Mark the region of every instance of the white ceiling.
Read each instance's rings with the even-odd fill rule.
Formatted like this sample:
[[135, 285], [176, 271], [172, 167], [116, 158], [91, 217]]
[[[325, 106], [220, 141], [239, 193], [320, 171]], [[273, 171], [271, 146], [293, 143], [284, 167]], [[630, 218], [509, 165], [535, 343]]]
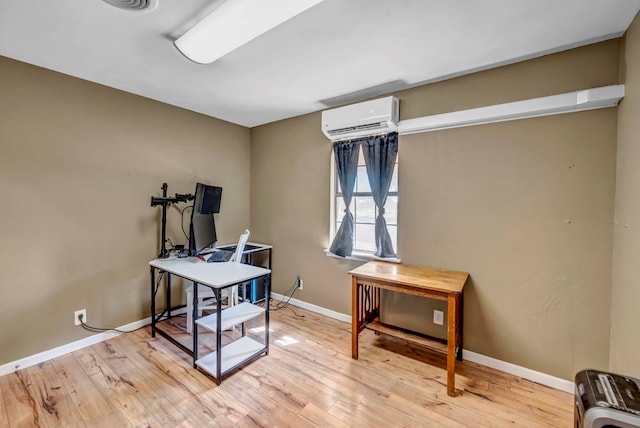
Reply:
[[101, 0], [0, 0], [0, 55], [26, 62], [249, 127], [361, 100], [421, 84], [621, 36], [640, 8], [639, 0], [327, 0], [209, 65], [194, 64], [179, 53], [172, 42], [224, 0], [159, 0], [156, 9], [139, 12], [119, 9]]

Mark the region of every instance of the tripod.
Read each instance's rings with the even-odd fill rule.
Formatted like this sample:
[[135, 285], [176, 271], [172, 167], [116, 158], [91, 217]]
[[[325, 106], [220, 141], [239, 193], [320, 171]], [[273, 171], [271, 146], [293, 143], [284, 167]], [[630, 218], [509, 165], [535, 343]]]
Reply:
[[190, 194], [180, 194], [176, 193], [174, 197], [167, 197], [167, 193], [168, 187], [167, 183], [163, 183], [162, 188], [162, 197], [151, 197], [151, 207], [162, 206], [161, 235], [161, 249], [158, 258], [166, 258], [170, 255], [166, 247], [167, 240], [166, 235], [166, 227], [167, 207], [173, 203], [186, 202], [194, 199], [194, 195]]

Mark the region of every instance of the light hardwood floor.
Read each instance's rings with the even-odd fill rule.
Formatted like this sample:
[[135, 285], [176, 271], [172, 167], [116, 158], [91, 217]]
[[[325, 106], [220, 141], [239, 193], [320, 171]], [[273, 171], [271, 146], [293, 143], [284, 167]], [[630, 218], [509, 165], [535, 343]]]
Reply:
[[[288, 308], [271, 312], [271, 345], [269, 355], [261, 357], [225, 378], [219, 387], [212, 378], [191, 366], [188, 356], [162, 337], [151, 338], [149, 327], [101, 343], [17, 372], [0, 377], [0, 427], [122, 427], [126, 426], [179, 427], [219, 426], [223, 427], [286, 426], [299, 427], [571, 427], [573, 419], [573, 399], [571, 395], [469, 362], [458, 363], [456, 377], [457, 397], [448, 397], [446, 393], [446, 358], [388, 337], [376, 336], [367, 330], [360, 335], [360, 360], [351, 359], [350, 325], [293, 306], [297, 316]], [[204, 334], [202, 352], [209, 352], [210, 337]], [[174, 318], [176, 334], [184, 325], [184, 318]], [[239, 335], [238, 329], [226, 335]], [[190, 339], [186, 334], [182, 336], [187, 344]]]

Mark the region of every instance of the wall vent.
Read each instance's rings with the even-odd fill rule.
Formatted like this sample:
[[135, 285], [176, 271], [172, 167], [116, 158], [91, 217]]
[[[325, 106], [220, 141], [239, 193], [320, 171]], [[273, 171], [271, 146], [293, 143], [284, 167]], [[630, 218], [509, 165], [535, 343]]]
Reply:
[[102, 0], [105, 2], [115, 7], [126, 10], [130, 11], [134, 11], [151, 10], [155, 8], [157, 4], [157, 0]]

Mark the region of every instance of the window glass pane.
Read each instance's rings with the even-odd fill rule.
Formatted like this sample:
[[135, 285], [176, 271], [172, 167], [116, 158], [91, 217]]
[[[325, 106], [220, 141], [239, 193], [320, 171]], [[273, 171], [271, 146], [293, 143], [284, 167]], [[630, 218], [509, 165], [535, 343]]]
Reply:
[[357, 171], [356, 188], [355, 192], [366, 192], [370, 193], [371, 191], [367, 174], [365, 166], [359, 166]]
[[394, 167], [392, 178], [390, 185], [389, 191], [392, 192], [398, 192], [398, 167], [397, 163]]
[[336, 197], [336, 203], [335, 207], [336, 211], [336, 221], [342, 221], [342, 219], [344, 214], [345, 206], [343, 198], [340, 196], [341, 197]]
[[397, 226], [392, 226], [388, 225], [388, 230], [390, 235], [394, 250], [396, 252], [398, 251], [397, 240]]
[[362, 148], [360, 146], [359, 150], [358, 165], [359, 166], [364, 166], [365, 164], [365, 162]]
[[388, 225], [397, 225], [397, 212], [398, 196], [388, 196], [385, 205], [385, 213], [384, 218]]
[[354, 250], [355, 249], [366, 251], [375, 251], [375, 229], [374, 225], [364, 224], [355, 224]]
[[[341, 222], [344, 216], [345, 205], [343, 199], [340, 195], [340, 197], [336, 197], [336, 220], [337, 222]], [[355, 202], [354, 202], [353, 197], [349, 208], [353, 215], [354, 212], [354, 206]]]
[[375, 219], [375, 204], [372, 197], [368, 196], [369, 197], [355, 197], [355, 203], [356, 207], [355, 220], [358, 223], [374, 223]]

